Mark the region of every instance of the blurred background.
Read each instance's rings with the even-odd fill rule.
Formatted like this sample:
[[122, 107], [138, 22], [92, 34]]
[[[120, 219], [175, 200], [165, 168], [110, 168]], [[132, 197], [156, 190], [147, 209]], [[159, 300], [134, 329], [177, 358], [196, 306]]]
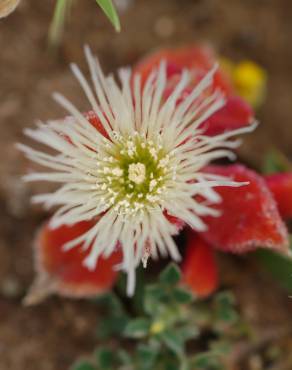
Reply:
[[[0, 21], [0, 204], [0, 370], [65, 370], [77, 356], [91, 351], [95, 343], [92, 327], [99, 323], [96, 309], [87, 302], [76, 302], [54, 297], [36, 307], [22, 308], [21, 301], [33, 278], [32, 242], [34, 233], [47, 215], [43, 210], [30, 206], [29, 199], [36, 185], [21, 183], [20, 176], [26, 172], [30, 165], [15, 148], [14, 143], [24, 140], [22, 133], [24, 127], [32, 126], [37, 119], [43, 120], [60, 117], [65, 113], [51, 100], [51, 94], [56, 90], [64, 94], [82, 109], [86, 109], [86, 103], [67, 65], [73, 61], [85, 68], [83, 46], [86, 42], [99, 57], [105, 70], [112, 71], [121, 66], [133, 64], [144, 55], [158, 48], [186, 44], [198, 41], [205, 41], [213, 45], [220, 54], [235, 61], [246, 59], [254, 60], [266, 70], [268, 75], [268, 91], [265, 103], [256, 114], [261, 124], [255, 133], [245, 138], [245, 143], [240, 150], [241, 160], [258, 169], [270, 148], [280, 149], [288, 158], [292, 158], [292, 26], [291, 22], [292, 2], [286, 0], [116, 0], [123, 30], [117, 33], [93, 0], [82, 0], [76, 1], [66, 25], [59, 49], [53, 52], [48, 49], [48, 32], [55, 2], [51, 0], [22, 0], [16, 11], [7, 18]], [[287, 297], [272, 281], [247, 259], [236, 261], [225, 256], [220, 260], [224, 284], [233, 287], [244, 315], [264, 335], [279, 335], [276, 339], [284, 348], [291, 349], [292, 339], [286, 332], [292, 322], [292, 306]], [[281, 329], [287, 334], [281, 336]]]

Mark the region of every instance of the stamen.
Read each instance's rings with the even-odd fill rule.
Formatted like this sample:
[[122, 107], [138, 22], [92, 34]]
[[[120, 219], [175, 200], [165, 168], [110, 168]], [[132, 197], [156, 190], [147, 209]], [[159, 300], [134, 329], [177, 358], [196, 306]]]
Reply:
[[139, 184], [143, 183], [146, 177], [146, 168], [144, 164], [142, 163], [134, 163], [129, 165], [128, 173], [129, 173], [128, 177], [130, 181], [135, 182], [133, 183]]

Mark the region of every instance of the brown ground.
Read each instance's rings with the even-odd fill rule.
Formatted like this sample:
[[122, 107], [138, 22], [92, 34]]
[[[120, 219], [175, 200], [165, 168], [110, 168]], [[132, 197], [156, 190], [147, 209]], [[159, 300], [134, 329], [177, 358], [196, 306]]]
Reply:
[[[18, 10], [9, 18], [0, 21], [0, 123], [2, 128], [0, 139], [0, 306], [0, 370], [65, 370], [79, 354], [91, 351], [94, 346], [92, 328], [97, 321], [95, 309], [89, 302], [77, 302], [54, 298], [35, 308], [23, 308], [20, 300], [33, 278], [31, 244], [33, 234], [40, 223], [47, 215], [39, 209], [29, 207], [29, 196], [34, 191], [33, 186], [21, 184], [18, 176], [27, 170], [28, 164], [14, 148], [14, 142], [23, 140], [22, 129], [33, 124], [36, 119], [55, 118], [63, 113], [50, 98], [51, 92], [58, 90], [68, 95], [74, 102], [83, 104], [84, 100], [68, 69], [69, 62], [75, 61], [84, 66], [82, 45], [87, 42], [99, 56], [107, 70], [112, 70], [121, 65], [131, 64], [150, 50], [168, 44], [185, 43], [203, 39], [212, 42], [220, 52], [235, 59], [251, 58], [262, 64], [269, 72], [269, 91], [266, 104], [258, 115], [262, 123], [257, 132], [249, 137], [241, 150], [242, 158], [258, 166], [266, 152], [272, 146], [277, 146], [288, 156], [292, 156], [291, 136], [292, 106], [292, 50], [291, 46], [292, 34], [291, 17], [292, 5], [290, 0], [138, 0], [121, 16], [123, 31], [116, 35], [93, 1], [77, 1], [58, 55], [48, 54], [46, 39], [52, 12], [52, 1], [23, 0]], [[280, 345], [284, 354], [292, 350], [292, 339], [290, 335], [292, 306], [286, 294], [256, 267], [250, 265], [249, 260], [240, 263], [228, 258], [223, 260], [225, 282], [235, 287], [242, 311], [259, 332], [262, 338]], [[277, 365], [264, 369], [292, 369], [291, 360], [285, 354]], [[260, 369], [256, 351], [249, 365], [244, 365], [244, 369]], [[165, 21], [169, 29], [166, 33], [160, 30]]]

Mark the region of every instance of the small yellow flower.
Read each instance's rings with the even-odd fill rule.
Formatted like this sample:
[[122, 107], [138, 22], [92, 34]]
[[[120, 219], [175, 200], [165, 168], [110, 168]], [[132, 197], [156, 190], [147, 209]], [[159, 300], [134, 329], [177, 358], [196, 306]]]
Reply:
[[249, 103], [255, 108], [259, 107], [262, 104], [265, 97], [266, 91], [267, 75], [266, 71], [257, 64], [249, 60], [245, 60], [238, 63], [237, 64], [231, 61], [230, 59], [222, 57], [220, 60], [220, 65], [223, 71], [230, 77], [236, 92], [244, 99]]
[[262, 103], [265, 97], [266, 89], [267, 75], [264, 69], [252, 61], [247, 60], [239, 63], [234, 67], [233, 72], [233, 79], [235, 87], [237, 91], [245, 100], [249, 102], [252, 106], [257, 107]]
[[157, 334], [161, 333], [164, 330], [165, 326], [163, 322], [161, 321], [157, 321], [153, 323], [150, 328], [150, 333], [154, 335]]

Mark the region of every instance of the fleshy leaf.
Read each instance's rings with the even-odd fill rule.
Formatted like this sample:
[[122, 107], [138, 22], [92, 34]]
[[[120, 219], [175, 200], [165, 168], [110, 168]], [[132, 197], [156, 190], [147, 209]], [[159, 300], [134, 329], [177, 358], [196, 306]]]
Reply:
[[204, 134], [207, 135], [212, 136], [244, 127], [253, 122], [253, 111], [250, 106], [239, 97], [234, 96], [227, 99], [225, 106], [216, 112], [207, 120], [200, 127], [205, 129]]
[[265, 178], [268, 186], [272, 193], [277, 203], [280, 213], [283, 218], [292, 218], [292, 172], [287, 173], [280, 173], [266, 176]]
[[97, 370], [95, 366], [93, 366], [90, 362], [86, 361], [79, 361], [79, 362], [73, 365], [71, 369], [72, 370]]
[[127, 337], [132, 338], [142, 338], [146, 336], [148, 334], [150, 326], [150, 322], [148, 319], [144, 318], [138, 318], [130, 321], [127, 325], [124, 331], [124, 335]]
[[272, 149], [266, 156], [262, 171], [265, 174], [270, 174], [282, 172], [291, 172], [292, 170], [292, 164], [289, 160], [282, 152], [275, 149]]
[[279, 281], [282, 286], [292, 295], [292, 258], [274, 253], [275, 252], [264, 250], [259, 250], [255, 253], [258, 259], [267, 271], [269, 271], [272, 276]]
[[266, 248], [287, 254], [289, 242], [287, 230], [281, 218], [275, 201], [263, 177], [242, 165], [232, 165], [230, 166], [210, 166], [206, 168], [206, 172], [228, 177], [238, 182], [247, 182], [250, 184], [237, 187], [217, 187], [217, 193], [222, 197], [222, 202], [215, 206], [222, 212], [221, 217], [206, 217], [205, 221], [208, 227], [206, 232], [201, 233], [202, 237], [213, 246], [218, 249], [235, 253], [244, 253], [259, 247]]
[[186, 304], [192, 302], [194, 297], [193, 298], [193, 294], [187, 289], [180, 287], [178, 287], [173, 290], [173, 297], [175, 300], [176, 301], [181, 304]]
[[[190, 69], [192, 78], [190, 85], [182, 93], [178, 101], [185, 99], [196, 85], [217, 62], [217, 58], [213, 50], [209, 47], [205, 45], [194, 45], [175, 49], [163, 49], [151, 55], [140, 62], [133, 71], [141, 74], [142, 85], [151, 72], [158, 67], [160, 62], [164, 59], [167, 63], [166, 68], [168, 83], [165, 93], [165, 99], [169, 96], [177, 84], [183, 69]], [[211, 136], [243, 127], [253, 122], [254, 113], [250, 105], [241, 98], [235, 95], [231, 79], [228, 75], [222, 68], [218, 68], [215, 74], [211, 90], [221, 90], [226, 95], [226, 105], [214, 114], [206, 121], [202, 123], [201, 127], [206, 129], [205, 134]]]
[[114, 364], [114, 352], [104, 347], [99, 347], [95, 354], [97, 365], [98, 363], [99, 369], [112, 369]]
[[192, 368], [197, 369], [204, 369], [206, 370], [211, 369], [220, 370], [224, 370], [224, 367], [221, 367], [221, 366], [218, 354], [211, 351], [209, 351], [205, 353], [204, 352], [199, 354], [195, 355], [191, 361]]
[[217, 321], [226, 323], [231, 324], [235, 322], [238, 318], [236, 311], [234, 309], [234, 296], [229, 292], [220, 292], [216, 297], [215, 301], [216, 303], [216, 317]]
[[171, 331], [165, 331], [160, 334], [161, 341], [162, 340], [166, 346], [178, 356], [182, 356], [184, 352], [184, 345], [183, 341], [175, 332]]
[[167, 285], [171, 285], [172, 286], [176, 284], [180, 281], [181, 275], [181, 273], [178, 267], [173, 263], [171, 263], [162, 271], [159, 277], [159, 280], [163, 283]]
[[159, 354], [159, 351], [153, 346], [142, 344], [140, 344], [137, 349], [137, 355], [139, 363], [141, 367], [141, 370], [150, 370], [154, 369], [155, 363], [156, 360]]
[[[160, 62], [164, 59], [167, 63], [167, 76], [169, 80], [179, 75], [183, 69], [190, 69], [192, 73], [193, 81], [197, 82], [216, 64], [217, 59], [213, 49], [207, 45], [199, 44], [195, 44], [177, 48], [162, 49], [145, 58], [136, 65], [134, 72], [141, 74], [141, 80], [143, 85], [150, 73], [159, 66]], [[233, 90], [231, 81], [227, 74], [220, 69], [215, 73], [214, 82], [214, 87], [219, 88], [226, 94], [232, 94]]]
[[115, 282], [117, 277], [117, 273], [114, 269], [114, 266], [121, 261], [121, 251], [118, 249], [107, 259], [100, 257], [94, 270], [89, 270], [83, 264], [84, 259], [90, 250], [82, 251], [82, 245], [77, 246], [68, 251], [64, 251], [62, 247], [65, 243], [79, 236], [88, 230], [93, 226], [94, 221], [90, 222], [81, 222], [71, 226], [63, 226], [51, 230], [47, 223], [42, 227], [37, 237], [35, 245], [35, 259], [37, 276], [28, 295], [25, 299], [25, 304], [32, 304], [37, 303], [53, 292], [66, 296], [79, 298], [93, 296], [104, 292], [111, 288]]
[[167, 295], [166, 291], [162, 288], [160, 284], [151, 284], [153, 285], [148, 285], [145, 290], [144, 305], [144, 310], [147, 314], [152, 315], [156, 312], [160, 302], [161, 300], [162, 302]]
[[190, 289], [193, 292], [197, 295], [202, 297], [207, 296], [214, 292], [218, 285], [218, 271], [215, 259], [214, 252], [208, 243], [207, 243], [191, 231], [189, 231], [187, 237], [186, 255], [185, 256], [182, 269], [183, 281]]

